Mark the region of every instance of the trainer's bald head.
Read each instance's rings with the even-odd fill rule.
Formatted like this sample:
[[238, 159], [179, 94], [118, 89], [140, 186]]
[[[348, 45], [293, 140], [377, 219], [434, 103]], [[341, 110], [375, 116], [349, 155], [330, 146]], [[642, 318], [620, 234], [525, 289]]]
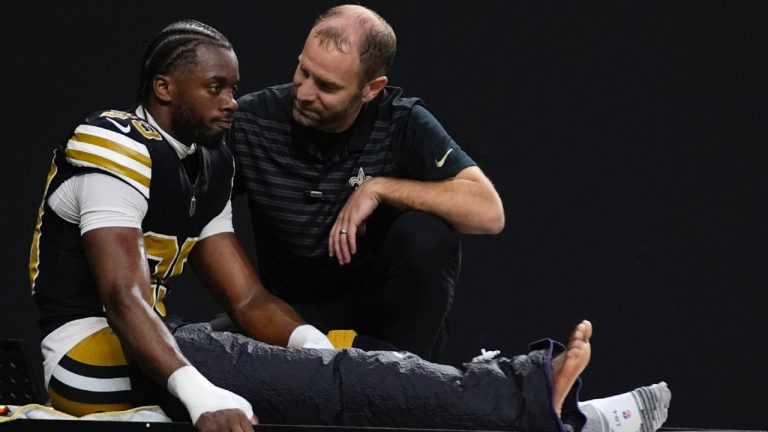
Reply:
[[386, 74], [393, 64], [396, 50], [396, 37], [392, 28], [380, 15], [372, 10], [360, 5], [345, 4], [333, 7], [322, 14], [317, 18], [310, 33], [309, 38], [318, 38], [321, 44], [327, 49], [333, 49], [347, 53], [356, 50], [359, 55], [363, 73], [362, 80], [367, 81]]

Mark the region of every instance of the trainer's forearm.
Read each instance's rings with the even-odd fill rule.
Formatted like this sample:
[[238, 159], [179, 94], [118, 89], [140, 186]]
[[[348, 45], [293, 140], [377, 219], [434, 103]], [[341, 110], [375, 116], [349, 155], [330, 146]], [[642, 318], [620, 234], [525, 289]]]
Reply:
[[497, 234], [504, 228], [504, 213], [500, 198], [492, 187], [480, 180], [457, 178], [441, 181], [428, 182], [382, 177], [376, 177], [364, 183], [361, 187], [369, 188], [381, 201], [398, 208], [409, 208], [431, 213], [442, 218], [459, 232], [470, 234]]

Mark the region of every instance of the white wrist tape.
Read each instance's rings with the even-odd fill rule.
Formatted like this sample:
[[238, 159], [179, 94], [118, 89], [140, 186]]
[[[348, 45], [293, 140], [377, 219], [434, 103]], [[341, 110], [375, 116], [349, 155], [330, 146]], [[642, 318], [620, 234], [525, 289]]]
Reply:
[[295, 348], [307, 348], [330, 349], [334, 349], [333, 345], [326, 335], [313, 326], [308, 324], [304, 324], [295, 328], [289, 338], [288, 347]]
[[243, 398], [229, 391], [216, 386], [207, 379], [196, 369], [192, 366], [184, 366], [173, 372], [167, 381], [167, 389], [183, 403], [188, 411], [193, 425], [203, 413], [217, 411], [225, 409], [241, 409], [249, 419], [254, 415], [251, 405]]

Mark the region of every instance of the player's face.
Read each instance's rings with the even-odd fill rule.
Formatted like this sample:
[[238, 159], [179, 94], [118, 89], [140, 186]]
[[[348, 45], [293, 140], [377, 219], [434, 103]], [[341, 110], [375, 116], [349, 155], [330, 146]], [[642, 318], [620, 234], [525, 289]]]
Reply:
[[197, 64], [179, 71], [175, 78], [174, 112], [171, 121], [173, 130], [182, 142], [186, 144], [196, 143], [200, 145], [208, 146], [220, 144], [224, 133], [231, 127], [233, 114], [237, 107], [235, 95], [239, 81], [239, 71], [237, 57], [232, 50], [210, 45], [199, 45], [197, 49]]
[[353, 123], [363, 102], [363, 88], [361, 84], [362, 70], [358, 54], [353, 50], [347, 53], [338, 51], [331, 43], [324, 44], [310, 33], [302, 52], [294, 75], [292, 92], [293, 98], [293, 118], [300, 124], [327, 132], [343, 132]]

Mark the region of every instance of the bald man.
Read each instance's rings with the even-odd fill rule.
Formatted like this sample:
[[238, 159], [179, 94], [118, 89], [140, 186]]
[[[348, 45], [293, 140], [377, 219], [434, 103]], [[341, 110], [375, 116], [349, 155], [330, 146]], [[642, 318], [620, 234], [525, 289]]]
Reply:
[[261, 279], [267, 289], [293, 306], [309, 322], [328, 333], [336, 348], [407, 350], [429, 360], [436, 360], [445, 342], [447, 320], [461, 263], [460, 234], [497, 234], [504, 228], [504, 211], [497, 191], [478, 166], [459, 146], [418, 98], [406, 97], [400, 88], [388, 85], [387, 73], [394, 60], [397, 39], [390, 25], [374, 11], [355, 4], [332, 7], [318, 17], [305, 42], [291, 83], [271, 87], [241, 97], [229, 142], [237, 163], [236, 190], [246, 194], [251, 214]]

